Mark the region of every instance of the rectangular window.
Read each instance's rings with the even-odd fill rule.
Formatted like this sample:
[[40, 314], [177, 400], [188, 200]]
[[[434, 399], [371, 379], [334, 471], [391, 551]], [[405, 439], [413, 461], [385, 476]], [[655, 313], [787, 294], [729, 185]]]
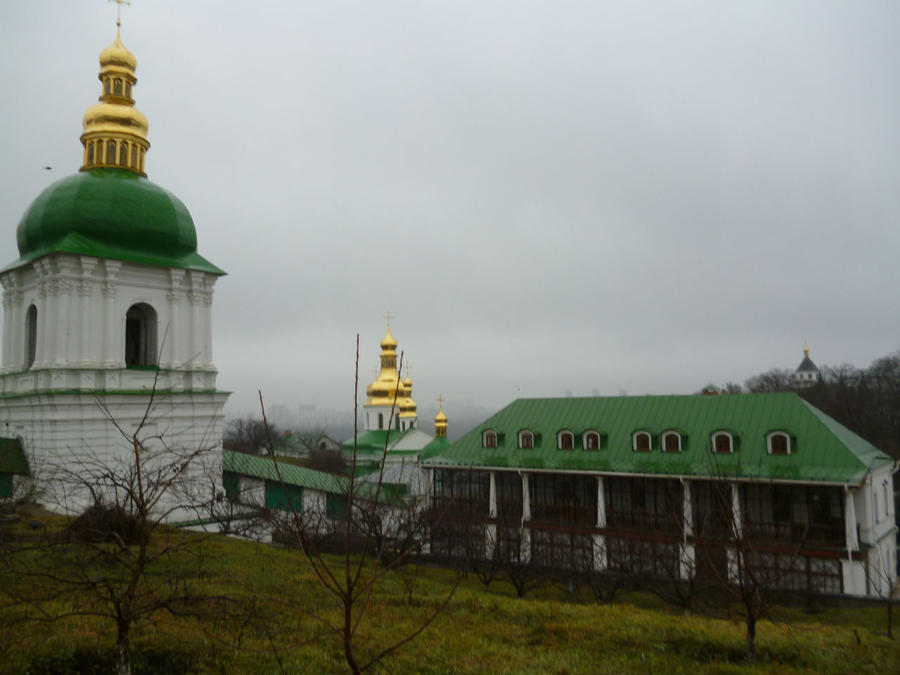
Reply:
[[344, 520], [347, 514], [348, 506], [348, 500], [346, 495], [326, 494], [326, 518], [333, 520]]
[[222, 482], [226, 497], [229, 501], [234, 502], [239, 501], [240, 493], [240, 479], [237, 473], [227, 471], [223, 471], [223, 475]]
[[277, 481], [269, 481], [267, 480], [265, 484], [265, 504], [267, 509], [288, 510], [293, 510], [298, 513], [302, 512], [302, 487], [288, 484], [283, 485]]

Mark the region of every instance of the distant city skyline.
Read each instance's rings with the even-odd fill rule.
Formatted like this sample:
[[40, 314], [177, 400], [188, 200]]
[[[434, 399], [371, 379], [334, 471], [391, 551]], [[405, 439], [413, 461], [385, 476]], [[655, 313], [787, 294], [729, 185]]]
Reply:
[[[213, 353], [221, 388], [232, 391], [226, 415], [258, 411], [258, 389], [268, 404], [352, 412], [355, 336], [360, 334], [359, 401], [363, 402], [389, 309], [393, 331], [411, 371], [421, 424], [428, 426], [442, 394], [451, 430], [467, 409], [492, 412], [517, 397], [690, 393], [709, 383], [740, 382], [768, 368], [796, 368], [805, 342], [818, 366], [848, 362], [861, 367], [900, 348], [900, 272], [894, 262], [900, 246], [900, 127], [899, 5], [895, 2], [574, 2], [564, 4], [517, 1], [437, 3], [319, 3], [218, 4], [139, 0], [122, 10], [122, 40], [138, 59], [135, 104], [149, 119], [148, 177], [184, 200], [195, 221], [201, 254], [230, 273], [215, 286]], [[9, 94], [0, 103], [6, 139], [2, 174], [0, 258], [16, 260], [15, 225], [42, 188], [79, 169], [81, 117], [98, 96], [97, 54], [114, 39], [116, 6], [97, 0], [7, 4], [0, 13], [0, 80]]]

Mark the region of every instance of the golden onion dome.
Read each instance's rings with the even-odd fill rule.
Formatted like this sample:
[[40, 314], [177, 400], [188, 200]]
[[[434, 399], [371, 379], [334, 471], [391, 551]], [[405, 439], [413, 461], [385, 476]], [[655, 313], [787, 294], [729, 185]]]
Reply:
[[100, 55], [101, 74], [104, 68], [123, 68], [133, 72], [136, 68], [137, 64], [137, 58], [123, 45], [118, 31], [114, 42], [103, 50]]
[[397, 346], [397, 342], [396, 341], [391, 334], [389, 326], [385, 336], [381, 341], [380, 345], [383, 351], [395, 350]]
[[85, 133], [92, 132], [114, 132], [131, 134], [146, 137], [149, 127], [148, 119], [136, 108], [109, 103], [101, 102], [90, 107], [85, 113], [83, 120], [83, 128]]
[[435, 423], [445, 423], [449, 420], [446, 415], [441, 408], [434, 418]]
[[134, 108], [133, 89], [137, 82], [135, 74], [137, 63], [135, 56], [126, 49], [117, 30], [115, 42], [101, 52], [99, 78], [101, 82], [101, 93], [98, 104], [91, 106], [84, 115], [81, 141], [84, 147], [83, 171], [99, 168], [111, 168], [122, 169], [145, 176], [145, 156], [150, 145], [147, 139], [149, 125], [146, 117]]

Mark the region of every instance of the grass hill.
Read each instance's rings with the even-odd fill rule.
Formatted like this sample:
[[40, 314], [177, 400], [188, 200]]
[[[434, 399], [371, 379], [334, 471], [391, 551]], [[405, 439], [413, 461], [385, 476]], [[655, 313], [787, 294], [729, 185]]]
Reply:
[[[801, 606], [778, 606], [758, 628], [759, 663], [748, 667], [744, 654], [744, 627], [738, 615], [687, 615], [640, 593], [627, 594], [616, 604], [600, 605], [588, 593], [562, 586], [544, 586], [529, 597], [516, 600], [512, 588], [496, 581], [487, 590], [471, 575], [463, 579], [444, 611], [418, 637], [384, 660], [384, 670], [394, 673], [537, 673], [757, 672], [880, 673], [900, 671], [900, 641], [887, 638], [885, 606], [844, 600], [819, 601], [815, 612]], [[316, 673], [347, 672], [340, 642], [324, 629], [324, 622], [337, 620], [338, 607], [318, 586], [301, 552], [215, 535], [199, 543], [191, 553], [191, 564], [203, 563], [185, 584], [182, 600], [136, 627], [133, 637], [134, 673]], [[76, 615], [44, 622], [22, 621], [21, 607], [9, 604], [12, 590], [27, 594], [22, 581], [0, 564], [0, 673], [103, 673], [115, 671], [115, 627], [109, 619], [89, 615], [91, 599], [63, 596], [45, 605], [48, 619], [77, 609]], [[411, 602], [400, 574], [393, 571], [377, 589], [359, 626], [359, 651], [368, 655], [407, 632], [443, 601], [457, 579], [452, 571], [420, 566]], [[188, 562], [171, 559], [156, 568], [149, 583], [170, 584], [172, 566]], [[21, 522], [6, 530], [6, 541], [41, 528]], [[160, 538], [185, 536], [179, 531], [165, 531]], [[51, 527], [64, 528], [57, 519]]]

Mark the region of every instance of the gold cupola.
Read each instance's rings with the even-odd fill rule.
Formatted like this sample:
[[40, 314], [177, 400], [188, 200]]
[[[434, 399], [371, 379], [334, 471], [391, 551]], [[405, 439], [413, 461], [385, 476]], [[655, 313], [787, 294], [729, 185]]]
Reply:
[[405, 392], [405, 396], [400, 403], [400, 411], [399, 415], [402, 424], [404, 420], [415, 420], [417, 417], [417, 405], [411, 396], [412, 392], [412, 382], [407, 373], [407, 376], [402, 384]]
[[121, 40], [118, 25], [115, 42], [101, 52], [99, 79], [101, 83], [99, 102], [88, 109], [83, 117], [83, 133], [79, 139], [84, 147], [82, 171], [103, 167], [123, 169], [145, 177], [145, 157], [150, 145], [147, 139], [148, 119], [134, 107], [133, 90], [137, 82], [135, 74], [137, 63], [135, 56], [127, 50]]
[[390, 406], [394, 404], [395, 399], [399, 402], [404, 398], [406, 391], [397, 369], [397, 356], [396, 351], [397, 343], [391, 334], [389, 326], [385, 336], [381, 341], [380, 372], [376, 379], [368, 385], [366, 392], [367, 396], [366, 405], [383, 405]]
[[439, 410], [434, 419], [435, 433], [435, 438], [447, 438], [448, 423], [448, 419], [442, 408], [442, 398], [441, 400]]

